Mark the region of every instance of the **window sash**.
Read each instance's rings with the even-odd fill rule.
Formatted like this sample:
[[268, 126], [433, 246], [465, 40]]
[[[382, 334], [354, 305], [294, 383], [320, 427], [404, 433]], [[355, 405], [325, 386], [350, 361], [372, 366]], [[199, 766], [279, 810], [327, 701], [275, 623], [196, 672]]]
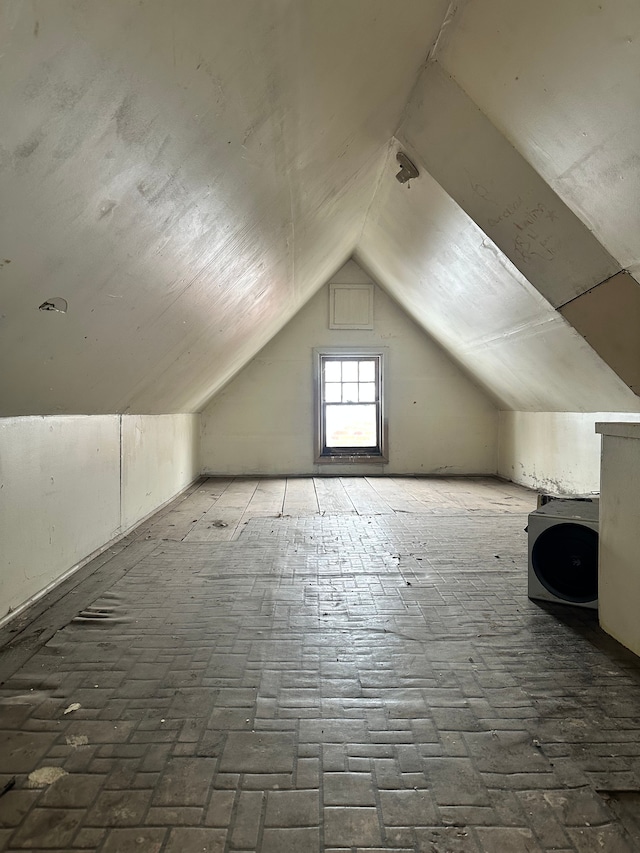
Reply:
[[[353, 354], [342, 352], [333, 354], [319, 354], [319, 401], [320, 405], [319, 418], [320, 444], [319, 453], [320, 457], [372, 456], [381, 458], [383, 454], [382, 377], [382, 353], [364, 353]], [[333, 407], [331, 412], [337, 412], [342, 409], [349, 410], [361, 406], [369, 409], [375, 406], [375, 444], [327, 444], [327, 407]], [[345, 370], [345, 365], [356, 365], [356, 373], [351, 369]], [[337, 363], [341, 366], [339, 372], [334, 368]], [[373, 367], [373, 382], [371, 378], [371, 363]], [[356, 396], [357, 400], [344, 398]], [[349, 386], [349, 390], [345, 392], [345, 386]], [[372, 389], [374, 399], [370, 399]]]

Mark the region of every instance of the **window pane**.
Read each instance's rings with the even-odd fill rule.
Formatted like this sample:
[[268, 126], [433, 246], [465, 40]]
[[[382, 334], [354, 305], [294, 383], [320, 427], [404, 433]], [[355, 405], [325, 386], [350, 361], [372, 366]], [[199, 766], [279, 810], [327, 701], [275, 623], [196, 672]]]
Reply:
[[376, 387], [374, 382], [369, 383], [361, 383], [359, 386], [359, 402], [375, 402], [375, 393]]
[[377, 434], [376, 404], [350, 406], [332, 405], [325, 406], [326, 420], [326, 447], [376, 447], [378, 443]]
[[358, 402], [358, 383], [344, 383], [342, 387], [343, 387], [342, 403], [354, 402]]
[[341, 402], [342, 386], [340, 383], [325, 383], [325, 398], [326, 402]]
[[325, 381], [330, 382], [341, 382], [341, 361], [333, 361], [325, 360], [324, 365]]
[[358, 361], [344, 361], [342, 364], [342, 382], [358, 382]]
[[361, 361], [359, 364], [359, 382], [375, 382], [375, 361]]

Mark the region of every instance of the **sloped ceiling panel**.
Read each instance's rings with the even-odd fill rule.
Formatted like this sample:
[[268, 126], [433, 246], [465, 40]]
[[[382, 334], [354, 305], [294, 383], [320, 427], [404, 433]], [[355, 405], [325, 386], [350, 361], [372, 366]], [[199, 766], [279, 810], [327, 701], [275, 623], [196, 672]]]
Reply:
[[[6, 118], [0, 128], [0, 360], [0, 414], [196, 411], [276, 333], [353, 252], [382, 285], [504, 406], [515, 409], [638, 411], [640, 402], [424, 169], [408, 191], [393, 179], [396, 164], [388, 143], [404, 118], [418, 118], [419, 87], [403, 112], [427, 54], [432, 56], [601, 243], [572, 294], [581, 293], [609, 269], [640, 267], [639, 59], [640, 6], [633, 0], [569, 0], [452, 2], [441, 0], [183, 0], [70, 0], [28, 4], [6, 0], [0, 29], [0, 109]], [[52, 296], [68, 300], [67, 314], [37, 311]], [[566, 282], [560, 275], [558, 293], [547, 292], [554, 304], [563, 304]], [[465, 167], [452, 143], [451, 173]]]
[[416, 152], [432, 176], [499, 247], [529, 281], [557, 308], [620, 271], [620, 267], [579, 219], [493, 125], [437, 62], [431, 62], [425, 68], [411, 97], [398, 137]]
[[521, 274], [480, 229], [425, 170], [408, 187], [395, 181], [397, 166], [392, 152], [370, 211], [356, 257], [375, 279], [385, 284], [403, 306], [505, 408], [520, 410], [561, 411], [639, 411], [640, 400]]
[[463, 4], [438, 53], [438, 60], [490, 120], [505, 135], [532, 166], [593, 231], [596, 237], [621, 266], [637, 274], [640, 270], [640, 166], [640, 5], [634, 0], [538, 0], [534, 3], [509, 0], [485, 0]]
[[562, 307], [561, 313], [583, 336], [635, 393], [640, 395], [640, 284], [628, 273], [622, 272]]
[[[2, 23], [0, 109], [5, 117], [0, 134], [0, 211], [2, 312], [0, 342], [2, 414], [194, 411], [267, 341], [349, 256], [358, 239], [389, 138], [395, 130], [419, 66], [437, 34], [447, 1], [388, 0], [249, 0], [211, 3], [207, 0], [77, 2], [62, 0], [47, 4], [4, 3]], [[37, 311], [42, 301], [59, 296], [69, 301], [67, 314]]]
[[[640, 310], [640, 286], [603, 247], [587, 227], [478, 108], [468, 96], [435, 60], [424, 69], [413, 92], [398, 134], [399, 139], [418, 156], [429, 172], [543, 296], [570, 321], [631, 389], [638, 391], [638, 330], [636, 318]], [[601, 333], [590, 327], [586, 335], [581, 304], [590, 312], [596, 290], [601, 290], [598, 302], [607, 301], [609, 320], [608, 328]], [[615, 284], [619, 279], [628, 283], [626, 300], [616, 299]]]

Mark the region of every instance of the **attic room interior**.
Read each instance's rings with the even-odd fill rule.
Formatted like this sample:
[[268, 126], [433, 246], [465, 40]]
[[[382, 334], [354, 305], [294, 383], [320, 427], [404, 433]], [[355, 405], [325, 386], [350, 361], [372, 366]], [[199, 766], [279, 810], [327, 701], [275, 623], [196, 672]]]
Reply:
[[252, 853], [511, 853], [640, 851], [640, 209], [640, 8], [631, 0], [1, 0], [0, 5], [0, 535], [0, 850]]

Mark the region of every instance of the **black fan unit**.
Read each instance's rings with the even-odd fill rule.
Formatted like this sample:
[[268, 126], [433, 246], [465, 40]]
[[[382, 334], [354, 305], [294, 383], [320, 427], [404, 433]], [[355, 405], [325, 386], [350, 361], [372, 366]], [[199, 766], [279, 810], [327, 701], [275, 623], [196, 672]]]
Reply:
[[528, 594], [530, 598], [596, 609], [598, 605], [598, 527], [599, 503], [597, 499], [589, 501], [575, 500], [553, 500], [529, 515], [528, 535], [529, 552]]

